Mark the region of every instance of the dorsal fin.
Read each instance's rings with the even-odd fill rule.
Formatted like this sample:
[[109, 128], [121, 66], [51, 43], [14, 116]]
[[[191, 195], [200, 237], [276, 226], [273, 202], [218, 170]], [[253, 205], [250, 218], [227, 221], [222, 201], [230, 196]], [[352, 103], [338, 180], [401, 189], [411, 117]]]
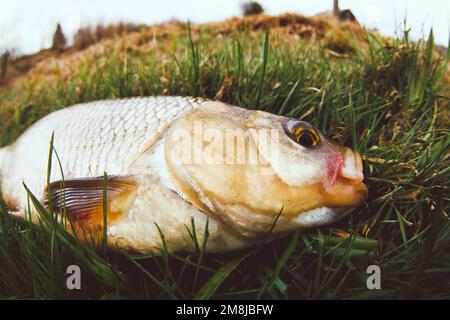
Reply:
[[[51, 204], [54, 214], [64, 214], [72, 223], [76, 228], [91, 232], [101, 231], [103, 224], [103, 201], [104, 181], [104, 177], [95, 177], [89, 178], [71, 179], [63, 181], [61, 180], [53, 182], [49, 185], [44, 196], [43, 203], [47, 208], [51, 205], [48, 196], [50, 193]], [[136, 180], [132, 177], [108, 176], [106, 182], [107, 218], [108, 224], [117, 220], [127, 208], [129, 205], [129, 201], [135, 193], [137, 186]]]

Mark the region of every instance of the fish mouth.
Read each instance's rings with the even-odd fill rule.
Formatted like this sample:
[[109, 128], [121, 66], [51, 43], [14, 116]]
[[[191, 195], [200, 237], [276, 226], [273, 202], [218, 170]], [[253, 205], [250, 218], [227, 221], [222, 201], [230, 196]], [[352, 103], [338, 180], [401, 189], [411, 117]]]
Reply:
[[352, 207], [357, 206], [363, 202], [367, 198], [368, 194], [368, 188], [364, 183], [360, 181], [356, 181], [344, 178], [338, 177], [336, 183], [332, 186], [327, 187], [325, 193], [324, 198], [326, 206], [335, 207]]
[[368, 194], [368, 188], [363, 182], [357, 182], [347, 179], [339, 177], [334, 186], [327, 190], [324, 196], [324, 202], [322, 206], [299, 214], [292, 220], [297, 224], [303, 227], [317, 227], [331, 224], [341, 219], [349, 214], [352, 210], [363, 202], [366, 198]]
[[368, 196], [368, 188], [363, 182], [364, 177], [363, 172], [362, 160], [359, 153], [346, 147], [342, 154], [343, 161], [337, 167], [332, 179], [325, 184], [324, 201], [326, 206], [335, 207], [352, 207], [357, 206], [363, 202]]

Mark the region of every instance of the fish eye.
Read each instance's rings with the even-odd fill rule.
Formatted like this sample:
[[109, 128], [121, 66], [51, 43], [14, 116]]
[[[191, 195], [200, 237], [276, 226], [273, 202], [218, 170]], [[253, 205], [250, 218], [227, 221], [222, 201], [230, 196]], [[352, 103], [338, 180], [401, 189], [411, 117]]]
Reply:
[[314, 128], [310, 128], [298, 127], [294, 129], [292, 133], [293, 137], [297, 143], [306, 148], [313, 148], [317, 146], [320, 142], [320, 138], [317, 132]]

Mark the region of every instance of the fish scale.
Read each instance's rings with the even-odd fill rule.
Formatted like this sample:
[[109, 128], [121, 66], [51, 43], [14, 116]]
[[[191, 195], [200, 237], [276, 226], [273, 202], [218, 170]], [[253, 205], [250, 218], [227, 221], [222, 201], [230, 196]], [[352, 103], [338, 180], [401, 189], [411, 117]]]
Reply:
[[[112, 175], [128, 175], [128, 155], [137, 152], [142, 143], [175, 118], [192, 109], [201, 105], [200, 100], [188, 97], [148, 97], [117, 100], [108, 100], [76, 105], [53, 113], [43, 119], [27, 130], [9, 150], [14, 152], [15, 156], [18, 160], [8, 164], [8, 171], [3, 173], [2, 193], [7, 194], [23, 203], [26, 200], [21, 181], [25, 182], [32, 192], [37, 195], [43, 194], [46, 184], [46, 171], [50, 137], [54, 131], [54, 147], [61, 160], [65, 178], [93, 177], [102, 175], [104, 171]], [[51, 181], [61, 180], [60, 168], [53, 158]], [[31, 164], [28, 159], [34, 159]]]

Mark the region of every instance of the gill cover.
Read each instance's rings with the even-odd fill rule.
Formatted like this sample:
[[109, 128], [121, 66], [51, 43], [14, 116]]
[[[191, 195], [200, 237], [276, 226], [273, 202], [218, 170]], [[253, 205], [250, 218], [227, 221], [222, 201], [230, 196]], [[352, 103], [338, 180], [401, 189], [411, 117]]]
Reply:
[[[166, 134], [165, 157], [170, 176], [187, 199], [199, 209], [221, 221], [238, 234], [250, 237], [266, 232], [280, 213], [275, 231], [282, 231], [296, 228], [299, 224], [291, 223], [299, 214], [334, 204], [338, 197], [330, 197], [327, 191], [331, 188], [342, 191], [338, 184], [329, 185], [327, 171], [328, 155], [342, 153], [345, 149], [331, 143], [315, 129], [307, 123], [259, 111], [252, 111], [230, 106], [219, 102], [210, 102], [175, 121]], [[339, 206], [353, 205], [360, 202], [364, 196], [358, 195], [337, 200]]]

